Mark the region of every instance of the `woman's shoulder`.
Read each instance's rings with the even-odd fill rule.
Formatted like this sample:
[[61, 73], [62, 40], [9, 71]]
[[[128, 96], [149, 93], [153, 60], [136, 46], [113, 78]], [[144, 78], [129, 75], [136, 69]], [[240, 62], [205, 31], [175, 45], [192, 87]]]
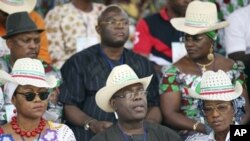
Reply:
[[239, 61], [235, 61], [229, 58], [223, 57], [225, 56], [217, 55], [216, 58], [216, 64], [217, 68], [226, 71], [224, 72], [229, 72], [233, 70], [235, 70], [239, 71], [244, 70], [245, 67], [243, 62]]
[[70, 129], [66, 124], [53, 122], [54, 121], [48, 121], [49, 127], [51, 130], [55, 130], [66, 129]]
[[216, 55], [215, 60], [215, 64], [218, 66], [224, 67], [230, 69], [231, 69], [235, 62], [235, 61], [229, 58], [227, 58], [224, 56], [217, 54]]
[[76, 140], [73, 132], [67, 125], [61, 123], [57, 123], [50, 121], [48, 121], [49, 126], [49, 130], [51, 133], [55, 133], [56, 132], [58, 140], [63, 141], [74, 141]]

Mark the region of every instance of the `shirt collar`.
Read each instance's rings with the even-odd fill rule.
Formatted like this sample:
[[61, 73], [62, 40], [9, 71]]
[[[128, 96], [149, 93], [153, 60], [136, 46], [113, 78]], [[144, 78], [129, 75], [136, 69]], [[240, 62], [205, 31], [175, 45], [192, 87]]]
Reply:
[[[209, 135], [208, 137], [208, 141], [217, 141], [215, 139], [214, 132], [213, 130]], [[230, 141], [230, 130], [227, 134], [225, 141]]]
[[170, 18], [167, 12], [167, 8], [162, 8], [160, 11], [160, 15], [164, 20], [169, 21], [170, 21]]

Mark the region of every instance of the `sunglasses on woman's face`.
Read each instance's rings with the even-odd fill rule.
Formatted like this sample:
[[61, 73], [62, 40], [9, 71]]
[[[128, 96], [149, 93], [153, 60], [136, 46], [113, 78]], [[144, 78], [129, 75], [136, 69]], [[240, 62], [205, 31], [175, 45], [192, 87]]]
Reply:
[[37, 93], [33, 92], [27, 92], [23, 93], [19, 92], [16, 92], [16, 94], [19, 94], [24, 96], [27, 101], [33, 101], [37, 95], [39, 96], [40, 100], [43, 100], [41, 101], [46, 100], [47, 100], [49, 95], [49, 92], [41, 92]]

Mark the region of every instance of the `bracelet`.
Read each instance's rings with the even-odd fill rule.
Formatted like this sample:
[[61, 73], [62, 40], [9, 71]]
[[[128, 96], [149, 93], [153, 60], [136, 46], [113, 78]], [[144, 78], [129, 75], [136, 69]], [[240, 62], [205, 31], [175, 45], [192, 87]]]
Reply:
[[198, 120], [193, 126], [193, 130], [196, 131], [198, 126], [199, 123], [200, 125], [200, 122]]
[[93, 118], [89, 118], [91, 119], [86, 120], [83, 125], [83, 126], [85, 130], [89, 130], [90, 126], [90, 123], [95, 120]]

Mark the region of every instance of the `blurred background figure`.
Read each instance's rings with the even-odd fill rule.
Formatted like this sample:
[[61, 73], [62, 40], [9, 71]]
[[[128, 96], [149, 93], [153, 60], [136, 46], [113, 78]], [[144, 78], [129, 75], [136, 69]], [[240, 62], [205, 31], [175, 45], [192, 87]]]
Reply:
[[[221, 70], [216, 71], [218, 72], [209, 71], [205, 72], [202, 77], [201, 84], [201, 89], [200, 93], [197, 93], [191, 89], [188, 90], [189, 95], [195, 98], [200, 99], [198, 102], [198, 106], [199, 112], [201, 116], [205, 117], [206, 123], [211, 127], [213, 131], [208, 135], [200, 134], [196, 134], [186, 140], [187, 141], [212, 141], [210, 140], [219, 141], [230, 141], [230, 125], [234, 125], [234, 124], [238, 125], [240, 120], [241, 115], [244, 114], [244, 109], [245, 99], [241, 95], [243, 90], [242, 86], [238, 81], [233, 85], [227, 74]], [[195, 127], [200, 123], [198, 121]]]
[[229, 26], [225, 30], [225, 42], [226, 52], [229, 58], [233, 59], [234, 60], [239, 60], [243, 62], [245, 66], [245, 72], [247, 75], [247, 85], [248, 93], [250, 93], [250, 27], [248, 23], [250, 22], [250, 5], [249, 5], [245, 7], [237, 10], [230, 15], [228, 16], [227, 21], [229, 22]]
[[[172, 59], [173, 53], [173, 42], [177, 46], [174, 48], [179, 48], [179, 52], [183, 51], [184, 47], [183, 44], [180, 43], [180, 40], [183, 35], [182, 32], [176, 30], [170, 23], [170, 19], [177, 17], [184, 17], [185, 15], [186, 9], [188, 5], [192, 0], [166, 0], [166, 5], [160, 12], [146, 17], [138, 21], [136, 28], [136, 31], [134, 39], [134, 45], [133, 52], [137, 53], [146, 57], [155, 64], [155, 68], [159, 73], [162, 65], [168, 65], [172, 64], [173, 58]], [[183, 47], [182, 49], [179, 47]]]
[[[200, 92], [200, 83], [202, 74], [209, 70], [217, 71], [218, 69], [225, 71], [233, 83], [239, 81], [244, 88], [242, 95], [246, 100], [246, 106], [245, 104], [246, 114], [241, 118], [240, 124], [244, 124], [248, 123], [250, 119], [249, 102], [246, 87], [246, 83], [244, 70], [244, 66], [240, 62], [236, 62], [221, 55], [215, 53], [213, 48], [217, 37], [217, 30], [228, 26], [228, 22], [224, 21], [218, 22], [216, 4], [209, 2], [193, 1], [188, 6], [185, 18], [175, 18], [171, 20], [171, 24], [177, 29], [185, 33], [184, 40], [185, 45], [188, 55], [185, 56], [171, 66], [167, 66], [162, 69], [163, 76], [160, 87], [161, 92], [160, 99], [161, 107], [163, 115], [164, 123], [180, 131], [180, 133], [184, 139], [188, 136], [198, 132], [208, 134], [209, 129], [204, 122], [204, 118], [199, 115], [198, 112], [197, 105], [198, 99], [192, 98], [187, 92], [186, 88], [190, 88], [197, 92]], [[194, 128], [197, 122], [199, 122], [198, 126]]]
[[[29, 13], [30, 18], [34, 21], [37, 27], [43, 29], [45, 28], [45, 25], [43, 19], [37, 12], [33, 11], [34, 8], [36, 4], [36, 0], [21, 0], [17, 1], [9, 0], [3, 0], [1, 1], [0, 2], [0, 36], [2, 36], [6, 34], [6, 26], [5, 26], [8, 15], [17, 12], [21, 12], [25, 11]], [[50, 55], [48, 53], [48, 44], [46, 32], [45, 30], [41, 35], [40, 40], [41, 40], [38, 58], [42, 59], [44, 61], [49, 64], [51, 63]], [[1, 38], [0, 40], [0, 56], [1, 54], [4, 55], [9, 53], [9, 52], [3, 40]], [[2, 42], [3, 44], [3, 45], [1, 44]], [[3, 52], [2, 50], [3, 48]]]
[[55, 7], [49, 11], [45, 18], [46, 27], [49, 43], [49, 52], [53, 61], [53, 65], [59, 68], [63, 65], [65, 61], [71, 57], [74, 54], [92, 45], [96, 44], [100, 41], [99, 36], [94, 28], [97, 24], [97, 18], [100, 13], [105, 7], [103, 4], [92, 2], [92, 0], [71, 0], [71, 2], [60, 5]]
[[[236, 10], [240, 8], [245, 7], [249, 2], [249, 0], [204, 0], [202, 1], [207, 1], [215, 3], [218, 11], [218, 19], [221, 21], [226, 20], [228, 16]], [[222, 29], [218, 31], [218, 37], [216, 43], [216, 45], [214, 47], [215, 52], [220, 54], [222, 55], [226, 55], [225, 45], [224, 40], [225, 32], [224, 34], [224, 29]]]
[[43, 119], [42, 115], [43, 116], [47, 108], [48, 104], [48, 98], [50, 93], [50, 89], [56, 87], [57, 81], [54, 76], [45, 76], [44, 68], [40, 60], [28, 58], [23, 58], [16, 61], [10, 74], [0, 69], [0, 82], [5, 84], [5, 88], [4, 92], [11, 103], [15, 105], [16, 109], [8, 109], [14, 111], [15, 115], [12, 117], [10, 122], [0, 127], [0, 140], [7, 140], [11, 141], [16, 140], [49, 140], [72, 141], [76, 141], [76, 140], [72, 131], [69, 127], [63, 124], [56, 123]]

